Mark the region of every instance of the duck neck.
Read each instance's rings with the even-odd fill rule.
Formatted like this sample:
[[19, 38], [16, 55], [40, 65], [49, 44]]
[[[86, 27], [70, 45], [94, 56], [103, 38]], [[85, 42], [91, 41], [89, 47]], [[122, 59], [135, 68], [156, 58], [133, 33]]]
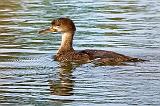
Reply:
[[65, 52], [72, 51], [74, 50], [72, 46], [73, 40], [74, 32], [70, 31], [72, 32], [66, 32], [62, 34], [62, 39], [61, 44], [58, 50], [58, 54], [59, 53]]

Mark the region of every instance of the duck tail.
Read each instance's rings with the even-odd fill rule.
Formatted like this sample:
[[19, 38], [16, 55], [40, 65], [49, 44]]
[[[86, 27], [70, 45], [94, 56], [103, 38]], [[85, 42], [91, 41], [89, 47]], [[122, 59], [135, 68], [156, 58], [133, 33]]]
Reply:
[[127, 61], [130, 62], [140, 62], [149, 61], [147, 60], [146, 60], [138, 58], [131, 58]]

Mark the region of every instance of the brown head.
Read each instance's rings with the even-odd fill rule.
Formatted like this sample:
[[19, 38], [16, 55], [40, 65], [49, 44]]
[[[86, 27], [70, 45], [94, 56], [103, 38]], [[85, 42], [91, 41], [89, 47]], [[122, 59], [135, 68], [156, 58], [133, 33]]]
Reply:
[[70, 32], [75, 32], [76, 30], [76, 28], [72, 20], [68, 18], [56, 18], [58, 19], [54, 19], [51, 23], [51, 27], [47, 29], [39, 31], [39, 33], [52, 32], [63, 32], [61, 33]]

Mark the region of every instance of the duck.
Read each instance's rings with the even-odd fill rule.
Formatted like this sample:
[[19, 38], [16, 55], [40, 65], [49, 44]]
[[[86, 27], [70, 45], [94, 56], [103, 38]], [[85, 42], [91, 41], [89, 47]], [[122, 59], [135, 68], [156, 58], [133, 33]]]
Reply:
[[51, 25], [49, 28], [43, 29], [38, 32], [39, 34], [51, 32], [57, 32], [61, 33], [62, 37], [60, 38], [62, 38], [60, 46], [55, 56], [54, 55], [54, 59], [55, 61], [64, 62], [76, 62], [74, 61], [88, 62], [95, 61], [99, 63], [108, 64], [120, 64], [126, 62], [137, 62], [144, 61], [143, 59], [127, 56], [119, 53], [113, 52], [115, 51], [97, 50], [92, 49], [80, 50], [75, 50], [73, 47], [73, 39], [76, 31], [76, 27], [74, 23], [70, 18], [63, 17], [61, 18], [57, 18], [52, 20]]

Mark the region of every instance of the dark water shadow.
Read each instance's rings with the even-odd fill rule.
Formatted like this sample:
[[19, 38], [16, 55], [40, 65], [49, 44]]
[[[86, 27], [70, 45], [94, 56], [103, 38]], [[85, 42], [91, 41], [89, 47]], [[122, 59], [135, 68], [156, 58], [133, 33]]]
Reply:
[[73, 92], [74, 84], [74, 78], [72, 74], [72, 73], [76, 67], [79, 67], [79, 64], [75, 64], [70, 62], [66, 62], [64, 63], [59, 63], [60, 65], [60, 70], [58, 74], [58, 79], [56, 80], [49, 80], [50, 91], [52, 95], [66, 96], [70, 96], [74, 94]]

